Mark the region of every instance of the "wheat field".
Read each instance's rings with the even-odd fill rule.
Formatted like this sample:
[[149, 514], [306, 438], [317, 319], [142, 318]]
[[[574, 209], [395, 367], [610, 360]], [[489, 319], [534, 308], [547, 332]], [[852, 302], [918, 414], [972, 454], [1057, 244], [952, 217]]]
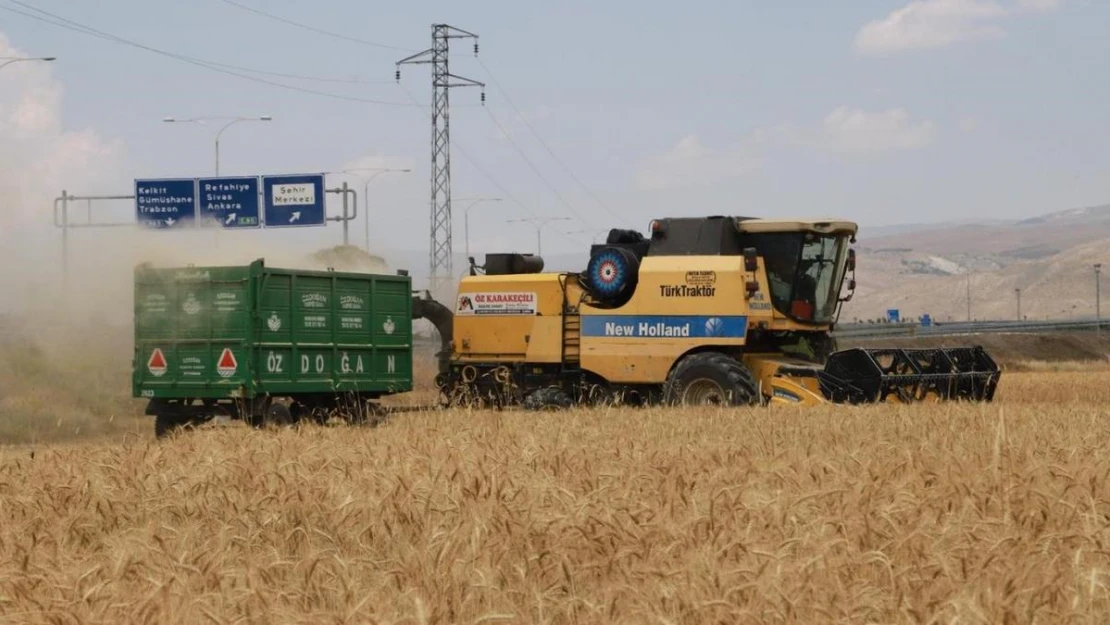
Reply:
[[1109, 373], [1037, 372], [1007, 374], [995, 404], [714, 410], [626, 409], [556, 413], [444, 411], [399, 413], [381, 427], [308, 427], [283, 431], [256, 431], [240, 426], [200, 430], [157, 442], [150, 431], [91, 441], [0, 448], [0, 621], [15, 623], [1097, 623], [1110, 621], [1110, 542]]

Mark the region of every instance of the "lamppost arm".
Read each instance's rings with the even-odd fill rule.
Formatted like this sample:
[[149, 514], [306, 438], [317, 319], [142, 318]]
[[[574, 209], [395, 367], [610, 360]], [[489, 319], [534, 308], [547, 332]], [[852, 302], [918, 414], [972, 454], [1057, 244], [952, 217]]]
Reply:
[[228, 122], [221, 127], [216, 134], [215, 139], [218, 143], [224, 131], [231, 126], [244, 120], [244, 118], [237, 118]]
[[468, 198], [460, 199], [460, 201], [469, 201], [464, 210], [464, 230], [465, 254], [468, 264], [470, 259], [469, 236], [469, 212], [474, 206], [484, 201], [495, 202], [500, 202], [503, 198], [495, 197], [482, 197], [478, 198]]
[[172, 123], [194, 123], [207, 127], [206, 120], [230, 120], [220, 127], [215, 136], [215, 174], [219, 176], [219, 153], [220, 139], [224, 131], [234, 124], [243, 121], [273, 121], [272, 115], [261, 115], [256, 117], [250, 117], [242, 116], [230, 118], [224, 117], [212, 117], [179, 119], [172, 117], [163, 118], [163, 122]]
[[5, 62], [0, 63], [0, 69], [7, 66], [15, 63], [24, 62], [36, 61], [51, 62], [56, 60], [56, 57], [22, 57], [20, 58], [8, 58], [3, 61]]
[[566, 221], [572, 219], [568, 217], [550, 217], [545, 219], [533, 218], [525, 218], [509, 220], [509, 223], [520, 222], [529, 222], [536, 226], [537, 242], [537, 255], [542, 257], [542, 237], [541, 233], [544, 226], [553, 221]]

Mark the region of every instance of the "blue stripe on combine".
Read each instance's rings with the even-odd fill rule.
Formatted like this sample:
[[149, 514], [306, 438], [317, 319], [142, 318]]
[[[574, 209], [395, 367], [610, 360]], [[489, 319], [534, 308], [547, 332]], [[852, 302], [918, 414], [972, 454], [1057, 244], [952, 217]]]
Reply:
[[588, 337], [621, 338], [742, 338], [746, 336], [747, 324], [747, 316], [700, 316], [582, 315], [582, 335]]

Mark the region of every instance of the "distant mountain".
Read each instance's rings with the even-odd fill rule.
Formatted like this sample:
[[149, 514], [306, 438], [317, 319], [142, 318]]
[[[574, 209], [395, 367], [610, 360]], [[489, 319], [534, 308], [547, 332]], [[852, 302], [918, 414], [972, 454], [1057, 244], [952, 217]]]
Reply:
[[1017, 223], [1017, 220], [993, 220], [967, 219], [942, 222], [902, 224], [879, 226], [872, 226], [861, 224], [860, 231], [861, 235], [868, 238], [878, 238], [889, 237], [904, 234], [910, 234], [925, 231], [946, 229], [970, 225], [1002, 226], [1003, 225]]
[[1086, 242], [1110, 237], [1110, 204], [1086, 208], [1067, 210], [1029, 219], [1010, 221], [977, 221], [908, 228], [900, 232], [884, 234], [881, 229], [860, 228], [860, 246], [871, 250], [900, 249], [950, 256], [962, 255], [988, 257], [996, 257], [1000, 260], [1011, 259], [1031, 259], [1047, 257]]
[[858, 248], [858, 292], [844, 308], [842, 320], [879, 318], [890, 308], [898, 308], [903, 316], [915, 317], [927, 313], [939, 319], [966, 320], [969, 272], [972, 319], [1012, 319], [1017, 316], [1017, 289], [1021, 290], [1022, 316], [1035, 319], [1093, 316], [1095, 312], [1094, 263], [1110, 263], [1110, 204], [1057, 212], [1030, 219], [941, 225], [877, 236], [862, 228]]

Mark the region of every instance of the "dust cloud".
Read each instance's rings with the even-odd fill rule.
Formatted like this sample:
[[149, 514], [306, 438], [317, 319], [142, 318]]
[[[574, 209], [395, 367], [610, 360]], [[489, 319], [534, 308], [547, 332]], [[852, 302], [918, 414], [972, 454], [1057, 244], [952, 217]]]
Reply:
[[[384, 260], [352, 247], [333, 245], [338, 237], [335, 227], [302, 229], [297, 232], [227, 232], [201, 228], [155, 233], [134, 225], [134, 206], [131, 200], [84, 202], [55, 203], [65, 188], [72, 195], [128, 195], [134, 187], [122, 144], [91, 130], [70, 130], [63, 125], [64, 88], [52, 75], [49, 63], [21, 62], [6, 66], [0, 78], [0, 285], [0, 443], [55, 439], [116, 431], [121, 425], [141, 421], [142, 403], [130, 399], [134, 268], [142, 262], [160, 266], [242, 265], [261, 258], [271, 267], [371, 272], [391, 272]], [[0, 57], [24, 57], [30, 54], [15, 48], [0, 33]]]
[[[350, 248], [331, 248], [318, 236], [259, 236], [259, 232], [232, 232], [203, 229], [154, 233], [134, 226], [133, 202], [126, 200], [58, 203], [64, 188], [72, 195], [127, 195], [133, 188], [133, 177], [127, 169], [123, 145], [89, 130], [67, 130], [63, 125], [64, 87], [53, 77], [50, 63], [22, 62], [5, 66], [0, 101], [0, 242], [0, 314], [30, 318], [38, 325], [100, 323], [130, 326], [133, 271], [140, 262], [159, 266], [245, 264], [263, 257], [268, 265], [300, 269], [326, 269], [387, 272], [385, 260]], [[29, 57], [28, 52], [13, 47], [0, 33], [0, 57]], [[128, 224], [120, 227], [102, 227], [108, 224]], [[62, 220], [74, 227], [62, 229]]]

